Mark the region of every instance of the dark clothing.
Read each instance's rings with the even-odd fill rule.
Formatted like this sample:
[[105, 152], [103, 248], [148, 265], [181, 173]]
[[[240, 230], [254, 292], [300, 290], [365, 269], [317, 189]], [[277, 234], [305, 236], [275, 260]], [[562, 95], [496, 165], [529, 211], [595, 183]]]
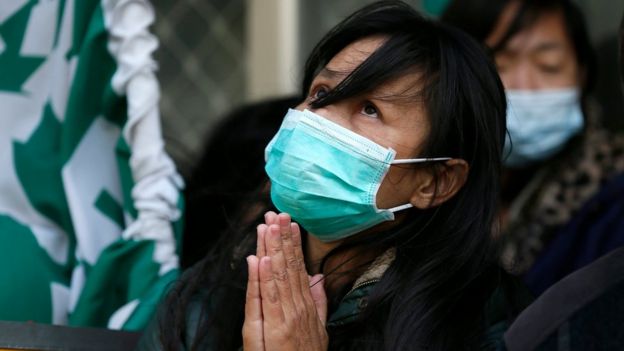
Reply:
[[[345, 295], [336, 309], [329, 317], [327, 323], [328, 329], [344, 326], [355, 321], [360, 315], [367, 304], [368, 296], [394, 258], [394, 250], [390, 250], [377, 258], [371, 266], [354, 284], [352, 289]], [[479, 350], [498, 350], [502, 345], [502, 336], [508, 325], [505, 293], [501, 289], [497, 289], [486, 306], [486, 321], [488, 326]], [[153, 321], [145, 332], [137, 351], [157, 351], [162, 349], [159, 337], [158, 323]], [[202, 307], [199, 299], [191, 304], [187, 318], [187, 331], [195, 331], [198, 324]], [[215, 350], [215, 347], [211, 347], [210, 337], [209, 335], [201, 350]], [[195, 332], [186, 332], [186, 344], [191, 345]]]
[[505, 343], [508, 351], [554, 350], [560, 351], [589, 350], [624, 350], [624, 248], [619, 248], [589, 265], [569, 275], [548, 289], [531, 305], [523, 311], [505, 334]]
[[621, 176], [624, 172], [624, 135], [616, 135], [591, 125], [586, 132], [574, 141], [558, 156], [542, 165], [512, 203], [509, 209], [509, 222], [502, 231], [501, 236], [504, 242], [503, 263], [510, 272], [519, 275], [526, 275], [527, 283], [537, 295], [567, 274], [591, 262], [605, 253], [618, 247], [624, 242], [621, 217], [624, 198], [611, 196], [622, 190]]
[[531, 291], [537, 295], [541, 293], [554, 283], [570, 273], [590, 263], [597, 257], [602, 256], [615, 248], [624, 246], [624, 175], [620, 175], [602, 188], [600, 192], [588, 201], [568, 224], [561, 229], [526, 274], [524, 279]]

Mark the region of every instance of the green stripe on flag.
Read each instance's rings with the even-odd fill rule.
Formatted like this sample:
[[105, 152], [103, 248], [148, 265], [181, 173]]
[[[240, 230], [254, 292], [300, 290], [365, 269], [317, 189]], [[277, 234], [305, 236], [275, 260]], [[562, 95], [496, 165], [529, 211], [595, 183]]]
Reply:
[[43, 323], [52, 323], [52, 303], [51, 284], [56, 281], [68, 287], [69, 283], [69, 273], [68, 269], [51, 260], [46, 251], [40, 247], [34, 235], [29, 228], [4, 215], [0, 215], [0, 241], [5, 249], [0, 257], [0, 266], [7, 269], [0, 269], [0, 298], [2, 302], [0, 310], [0, 320], [27, 321], [33, 321]]
[[138, 213], [134, 205], [134, 201], [131, 195], [132, 189], [135, 184], [131, 169], [129, 163], [131, 153], [130, 148], [123, 137], [120, 137], [116, 146], [116, 155], [122, 189], [124, 210], [134, 218], [138, 217]]
[[177, 279], [179, 274], [179, 270], [172, 270], [162, 276], [157, 283], [153, 285], [151, 289], [145, 294], [146, 298], [142, 299], [141, 302], [127, 321], [123, 325], [123, 330], [137, 331], [142, 330], [149, 322], [158, 308], [160, 302], [169, 289]]
[[38, 1], [31, 0], [10, 18], [0, 25], [0, 36], [3, 40], [5, 45], [4, 50], [0, 55], [0, 90], [22, 93], [22, 86], [26, 81], [39, 67], [45, 60], [45, 58], [20, 56], [20, 52], [32, 10]]
[[114, 222], [119, 225], [120, 229], [125, 227], [124, 220], [123, 207], [112, 197], [108, 191], [102, 190], [99, 195], [94, 205], [98, 209], [105, 215]]
[[[106, 327], [111, 314], [129, 301], [146, 299], [147, 305], [141, 308], [145, 314], [150, 314], [147, 310], [154, 312], [155, 305], [154, 301], [158, 300], [162, 294], [162, 290], [177, 274], [177, 269], [161, 277], [157, 274], [161, 266], [153, 261], [154, 247], [154, 242], [150, 240], [128, 241], [121, 239], [104, 249], [89, 275], [90, 284], [85, 285], [79, 301], [69, 320], [71, 325], [84, 325]], [[135, 326], [145, 326], [149, 318], [139, 321], [140, 317], [135, 317]]]
[[110, 90], [111, 79], [117, 68], [114, 60], [110, 55], [107, 48], [108, 40], [108, 33], [105, 28], [101, 6], [87, 6], [88, 3], [100, 5], [100, 1], [86, 0], [79, 0], [77, 7], [77, 12], [83, 6], [93, 8], [93, 13], [76, 13], [77, 23], [82, 20], [82, 16], [86, 16], [90, 20], [89, 25], [84, 31], [86, 35], [75, 37], [81, 41], [73, 43], [74, 49], [78, 48], [79, 59], [72, 85], [63, 127], [63, 140], [61, 152], [63, 162], [67, 162], [71, 157], [74, 151], [93, 122], [98, 116], [103, 115], [105, 110], [113, 109], [119, 112], [119, 108], [114, 108], [110, 106], [121, 102], [122, 98], [117, 96], [111, 99]]
[[13, 142], [14, 153], [13, 157], [15, 170], [23, 189], [32, 205], [41, 213], [52, 220], [73, 236], [73, 226], [62, 181], [61, 172], [63, 165], [59, 152], [62, 128], [49, 103], [44, 106], [42, 121], [26, 143]]

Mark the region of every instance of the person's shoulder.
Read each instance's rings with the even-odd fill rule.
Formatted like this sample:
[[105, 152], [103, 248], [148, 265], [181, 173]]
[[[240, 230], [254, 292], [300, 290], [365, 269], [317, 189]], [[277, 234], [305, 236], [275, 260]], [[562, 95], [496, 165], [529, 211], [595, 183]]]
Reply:
[[[549, 288], [517, 318], [505, 334], [505, 345], [510, 350], [531, 350], [539, 348], [541, 350], [556, 350], [562, 347], [571, 350], [583, 350], [594, 349], [599, 344], [603, 350], [621, 350], [624, 346], [624, 336], [621, 332], [624, 321], [624, 257], [624, 247], [620, 247], [603, 256], [589, 265], [570, 274]], [[570, 345], [570, 339], [575, 342]]]
[[591, 126], [586, 130], [582, 138], [579, 149], [573, 150], [577, 155], [579, 162], [588, 163], [602, 172], [602, 178], [608, 178], [612, 175], [624, 171], [624, 163], [622, 162], [624, 155], [624, 131], [620, 130], [610, 130], [600, 126]]

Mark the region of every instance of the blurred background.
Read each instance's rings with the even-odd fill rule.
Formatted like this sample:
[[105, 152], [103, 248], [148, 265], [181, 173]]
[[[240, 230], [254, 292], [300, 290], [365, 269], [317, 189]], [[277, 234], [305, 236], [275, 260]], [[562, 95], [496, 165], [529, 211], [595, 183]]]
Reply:
[[[193, 0], [176, 1], [154, 0], [157, 17], [153, 30], [162, 43], [155, 56], [159, 64], [159, 75], [162, 91], [161, 110], [164, 136], [168, 150], [183, 176], [188, 176], [217, 121], [233, 108], [245, 103], [299, 92], [300, 75], [305, 59], [315, 43], [335, 24], [354, 10], [373, 1], [365, 0]], [[602, 0], [576, 0], [584, 11], [598, 57], [598, 72], [596, 94], [601, 106], [604, 123], [612, 129], [624, 129], [624, 110], [621, 97], [617, 59], [617, 32], [624, 9], [624, 1]], [[444, 10], [447, 0], [411, 0], [407, 2], [428, 16], [436, 17]]]

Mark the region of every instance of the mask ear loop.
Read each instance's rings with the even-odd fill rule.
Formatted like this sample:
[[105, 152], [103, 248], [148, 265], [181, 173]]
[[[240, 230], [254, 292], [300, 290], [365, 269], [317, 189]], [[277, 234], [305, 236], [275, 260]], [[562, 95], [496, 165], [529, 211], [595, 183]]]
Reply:
[[439, 157], [437, 158], [429, 158], [409, 159], [400, 159], [396, 160], [396, 159], [391, 162], [391, 164], [399, 164], [420, 163], [430, 162], [441, 161], [447, 161], [452, 159], [449, 157]]
[[[400, 164], [421, 163], [441, 161], [447, 161], [452, 159], [449, 157], [440, 157], [436, 158], [431, 158], [409, 159], [405, 159], [393, 160], [390, 164]], [[397, 206], [387, 210], [393, 213], [414, 207], [411, 203], [408, 203], [403, 205]]]
[[389, 209], [387, 210], [393, 213], [407, 209], [411, 208], [414, 206], [410, 203], [408, 203], [403, 205], [397, 206]]

